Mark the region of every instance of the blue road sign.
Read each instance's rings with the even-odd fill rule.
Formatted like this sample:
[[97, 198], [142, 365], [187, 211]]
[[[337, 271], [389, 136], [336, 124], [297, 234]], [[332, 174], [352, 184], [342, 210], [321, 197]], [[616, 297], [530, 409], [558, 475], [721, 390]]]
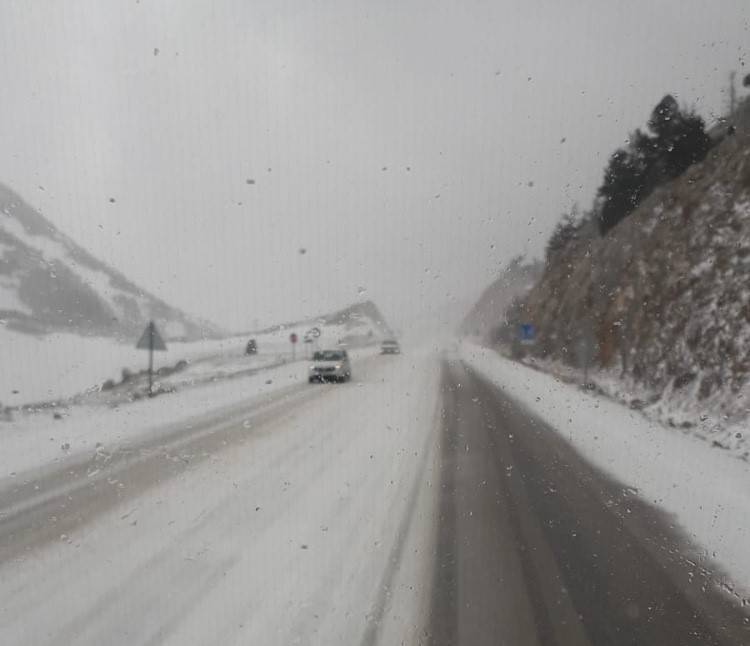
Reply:
[[534, 325], [529, 323], [526, 323], [519, 325], [519, 337], [522, 342], [532, 342], [535, 338], [535, 334], [536, 330]]

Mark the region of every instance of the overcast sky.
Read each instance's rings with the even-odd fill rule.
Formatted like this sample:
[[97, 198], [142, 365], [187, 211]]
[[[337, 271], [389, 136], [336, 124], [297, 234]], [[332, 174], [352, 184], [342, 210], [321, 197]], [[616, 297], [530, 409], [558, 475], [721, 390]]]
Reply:
[[663, 94], [671, 92], [711, 121], [727, 107], [728, 71], [748, 72], [749, 0], [494, 0], [342, 0], [338, 1], [162, 0], [44, 2], [3, 0], [0, 6], [0, 179], [22, 194], [64, 232], [146, 288], [175, 305], [234, 329], [327, 311], [370, 296], [396, 325], [470, 303], [514, 253], [539, 254], [558, 215], [574, 202], [589, 206], [609, 154], [640, 124]]

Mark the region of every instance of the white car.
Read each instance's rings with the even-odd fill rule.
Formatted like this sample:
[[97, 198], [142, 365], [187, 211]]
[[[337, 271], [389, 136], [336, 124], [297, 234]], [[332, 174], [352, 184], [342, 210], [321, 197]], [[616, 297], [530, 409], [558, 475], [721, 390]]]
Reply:
[[310, 383], [327, 381], [334, 381], [341, 382], [351, 380], [351, 364], [346, 350], [328, 350], [316, 351], [313, 356], [313, 362], [309, 369], [309, 377], [308, 379]]

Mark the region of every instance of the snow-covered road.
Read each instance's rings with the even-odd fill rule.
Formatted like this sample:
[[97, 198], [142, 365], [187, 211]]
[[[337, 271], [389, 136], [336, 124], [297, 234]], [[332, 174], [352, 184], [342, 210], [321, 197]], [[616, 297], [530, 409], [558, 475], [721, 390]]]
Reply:
[[238, 417], [236, 407], [226, 423], [189, 431], [194, 440], [136, 451], [129, 462], [98, 474], [92, 483], [64, 493], [71, 498], [41, 504], [41, 518], [22, 513], [15, 534], [30, 538], [42, 524], [53, 530], [6, 553], [0, 571], [0, 633], [4, 644], [295, 644], [415, 643], [427, 612], [433, 551], [435, 442], [439, 370], [438, 358], [426, 354], [372, 359], [362, 362], [352, 384], [311, 386], [287, 392]]
[[[361, 356], [354, 362], [354, 381], [338, 385], [309, 385], [303, 365], [293, 364], [133, 404], [127, 433], [112, 433], [93, 455], [85, 450], [42, 468], [20, 449], [12, 454], [30, 468], [0, 481], [0, 644], [137, 644], [388, 645], [593, 644], [724, 645], [750, 643], [750, 621], [745, 606], [747, 561], [741, 548], [749, 513], [740, 493], [749, 480], [743, 463], [669, 429], [647, 427], [627, 409], [471, 346], [442, 355], [434, 347], [397, 356]], [[45, 434], [39, 429], [26, 439], [31, 450]], [[77, 440], [93, 439], [100, 417]], [[709, 517], [721, 530], [702, 531]]]

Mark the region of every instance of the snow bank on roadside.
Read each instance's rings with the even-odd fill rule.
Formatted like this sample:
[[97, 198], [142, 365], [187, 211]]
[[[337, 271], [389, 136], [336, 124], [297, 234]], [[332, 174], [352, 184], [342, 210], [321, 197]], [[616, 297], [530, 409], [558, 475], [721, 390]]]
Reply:
[[706, 442], [661, 425], [605, 397], [580, 390], [551, 376], [502, 357], [494, 351], [477, 345], [463, 343], [460, 351], [462, 359], [479, 373], [553, 427], [572, 443], [581, 454], [626, 486], [636, 489], [644, 500], [656, 504], [673, 515], [684, 531], [730, 574], [739, 594], [746, 597], [750, 592], [750, 506], [750, 468], [747, 463], [734, 459], [727, 452], [711, 448]]
[[[736, 415], [730, 416], [723, 414], [721, 397], [725, 395], [718, 391], [708, 398], [700, 399], [698, 392], [700, 380], [695, 380], [683, 388], [675, 389], [674, 385], [668, 386], [662, 393], [658, 393], [629, 377], [622, 377], [619, 369], [598, 369], [589, 371], [588, 380], [608, 396], [630, 407], [640, 411], [649, 418], [683, 433], [697, 437], [709, 443], [714, 447], [726, 450], [739, 459], [750, 461], [750, 435], [744, 432], [748, 424], [748, 417], [740, 418]], [[528, 357], [522, 360], [525, 365], [540, 369], [568, 383], [578, 384], [584, 381], [583, 371], [556, 360]]]

